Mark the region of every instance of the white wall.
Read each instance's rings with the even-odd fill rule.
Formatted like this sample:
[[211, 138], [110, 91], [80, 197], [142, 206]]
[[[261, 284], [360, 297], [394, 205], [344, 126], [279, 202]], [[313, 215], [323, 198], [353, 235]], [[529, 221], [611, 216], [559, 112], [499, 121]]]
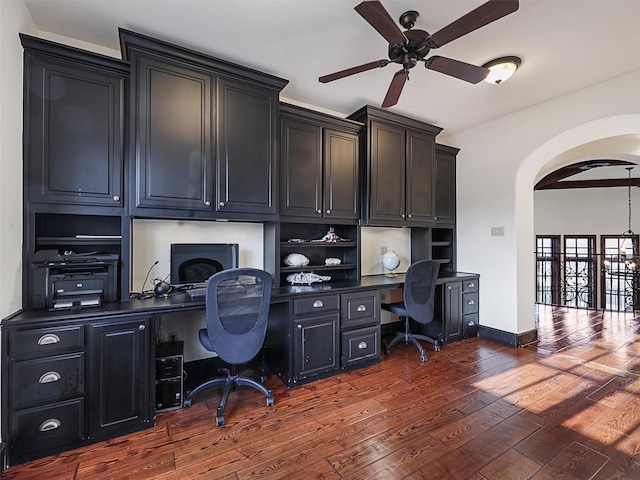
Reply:
[[[458, 270], [480, 273], [480, 321], [483, 325], [513, 333], [522, 333], [534, 328], [534, 203], [533, 187], [539, 173], [547, 162], [563, 152], [589, 142], [614, 136], [640, 132], [640, 70], [601, 83], [479, 126], [455, 135], [441, 135], [438, 141], [460, 148], [457, 171], [457, 226]], [[505, 237], [490, 237], [491, 226], [504, 226]]]
[[[535, 235], [571, 235], [584, 234], [607, 235], [619, 235], [628, 229], [628, 189], [624, 187], [609, 188], [571, 189], [535, 191], [534, 196], [535, 205], [534, 222]], [[632, 230], [640, 233], [640, 188], [631, 188], [633, 209], [632, 222]]]

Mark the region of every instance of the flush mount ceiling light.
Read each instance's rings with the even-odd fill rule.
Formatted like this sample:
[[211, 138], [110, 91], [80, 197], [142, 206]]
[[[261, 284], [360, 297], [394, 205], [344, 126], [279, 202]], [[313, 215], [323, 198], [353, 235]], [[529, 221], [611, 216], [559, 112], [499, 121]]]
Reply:
[[507, 56], [505, 57], [501, 57], [490, 61], [481, 66], [490, 70], [490, 72], [484, 80], [489, 83], [495, 84], [499, 84], [510, 78], [521, 64], [522, 60], [518, 57], [514, 56]]

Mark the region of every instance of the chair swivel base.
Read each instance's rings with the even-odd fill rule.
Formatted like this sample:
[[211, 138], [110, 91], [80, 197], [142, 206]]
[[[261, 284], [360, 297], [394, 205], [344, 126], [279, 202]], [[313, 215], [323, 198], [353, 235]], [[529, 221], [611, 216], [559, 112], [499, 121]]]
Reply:
[[402, 340], [406, 344], [412, 343], [418, 350], [420, 354], [420, 358], [422, 362], [426, 362], [428, 359], [424, 349], [418, 340], [423, 340], [432, 343], [435, 351], [439, 351], [441, 347], [441, 341], [424, 335], [412, 333], [409, 330], [409, 319], [405, 318], [405, 332], [396, 332], [395, 335], [390, 342], [384, 344], [385, 355], [389, 355], [391, 347]]
[[[266, 397], [266, 406], [274, 406], [273, 391], [267, 388], [255, 379], [245, 376], [245, 372], [234, 376], [228, 369], [221, 369], [221, 373], [225, 373], [225, 376], [210, 380], [198, 386], [192, 390], [186, 393], [183, 405], [186, 408], [190, 407], [194, 396], [199, 392], [207, 388], [214, 386], [222, 386], [223, 390], [220, 402], [217, 408], [216, 425], [221, 427], [224, 423], [224, 411], [229, 394], [239, 386], [249, 386], [263, 393]], [[261, 381], [265, 382], [265, 376], [261, 373]]]

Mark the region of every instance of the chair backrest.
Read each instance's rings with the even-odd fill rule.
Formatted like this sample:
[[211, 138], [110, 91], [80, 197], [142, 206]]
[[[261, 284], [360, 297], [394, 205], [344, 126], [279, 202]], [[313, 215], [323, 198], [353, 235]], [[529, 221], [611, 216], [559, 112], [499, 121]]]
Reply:
[[409, 267], [406, 273], [403, 297], [405, 308], [411, 318], [420, 323], [426, 324], [432, 321], [434, 316], [435, 291], [440, 265], [437, 261], [423, 260], [414, 263]]
[[211, 276], [207, 281], [206, 302], [206, 312], [207, 330], [210, 341], [215, 351], [223, 361], [233, 364], [247, 363], [258, 354], [263, 344], [266, 333], [272, 286], [272, 276], [263, 270], [248, 268], [236, 268], [222, 271]]

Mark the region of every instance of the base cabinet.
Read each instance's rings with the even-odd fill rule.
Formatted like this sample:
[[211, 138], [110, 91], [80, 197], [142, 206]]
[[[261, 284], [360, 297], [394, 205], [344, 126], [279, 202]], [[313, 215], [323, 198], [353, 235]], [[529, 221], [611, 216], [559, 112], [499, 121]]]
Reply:
[[14, 465], [152, 426], [154, 412], [149, 397], [151, 391], [150, 378], [150, 319], [147, 315], [105, 320], [106, 321], [53, 323], [37, 322], [2, 328], [2, 350], [9, 353], [2, 359], [2, 426], [3, 440], [8, 446], [8, 465]]
[[479, 299], [479, 277], [472, 277], [464, 280], [448, 282], [442, 285], [440, 294], [436, 296], [436, 315], [442, 319], [442, 325], [443, 343], [449, 343], [476, 336], [478, 335], [479, 321], [478, 305]]

